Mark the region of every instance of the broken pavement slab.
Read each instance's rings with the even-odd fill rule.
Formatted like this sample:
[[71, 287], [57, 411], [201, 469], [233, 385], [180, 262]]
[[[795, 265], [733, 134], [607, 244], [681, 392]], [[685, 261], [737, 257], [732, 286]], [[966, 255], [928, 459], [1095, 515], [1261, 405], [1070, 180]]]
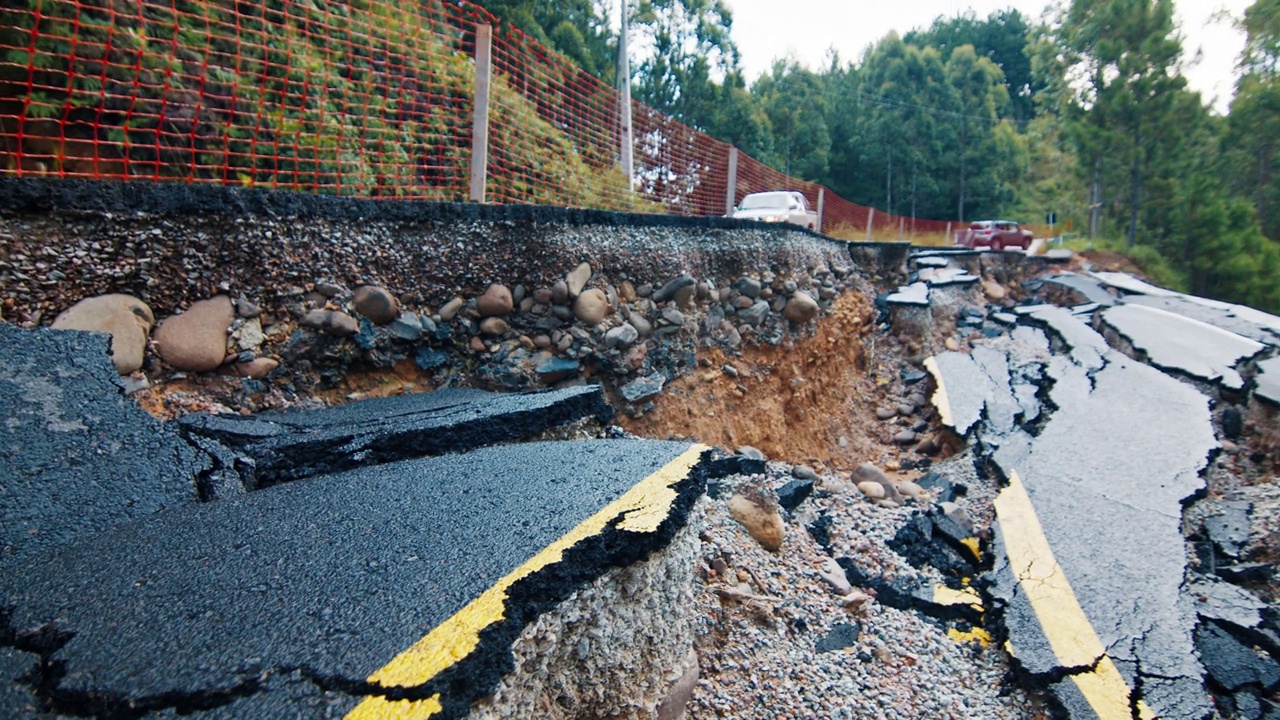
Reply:
[[[1182, 502], [1205, 487], [1200, 475], [1216, 445], [1207, 399], [1197, 391], [1157, 370], [1113, 352], [1091, 378], [1080, 365], [1055, 363], [1054, 410], [1038, 436], [1010, 437], [992, 457], [1011, 483], [996, 500], [998, 555], [993, 594], [1005, 607], [1004, 619], [1013, 654], [1030, 677], [1055, 682], [1070, 679], [1075, 689], [1053, 691], [1072, 717], [1111, 717], [1141, 699], [1161, 718], [1201, 718], [1211, 710], [1202, 671], [1193, 651], [1194, 610], [1182, 588], [1186, 572], [1186, 550], [1181, 530]], [[1062, 589], [1038, 607], [1038, 588], [1048, 588], [1046, 577], [1059, 578], [1061, 586], [1072, 590], [1069, 599]], [[1083, 682], [1104, 684], [1104, 689], [1083, 688], [1076, 675], [1103, 670], [1107, 677]], [[1079, 643], [1081, 634], [1098, 638], [1064, 654], [1061, 643]], [[1125, 684], [1118, 687], [1108, 661]], [[1067, 613], [1071, 602], [1079, 605], [1079, 613]], [[1045, 543], [1034, 542], [1037, 529]]]
[[[971, 355], [955, 352], [945, 352], [925, 360], [925, 367], [935, 377], [936, 389], [931, 399], [943, 423], [962, 435], [966, 434], [983, 419], [985, 409], [987, 417], [1005, 432], [1012, 429], [1014, 417], [1021, 409], [1010, 391], [1008, 365], [1000, 363], [1003, 353], [983, 348]], [[990, 371], [979, 361], [978, 357], [990, 366]]]
[[1109, 286], [1128, 293], [1122, 300], [1127, 304], [1137, 304], [1161, 309], [1203, 322], [1270, 345], [1280, 345], [1280, 317], [1246, 306], [1180, 293], [1155, 286], [1126, 273], [1112, 272], [1096, 272], [1092, 275]]
[[1235, 368], [1241, 363], [1259, 354], [1267, 347], [1261, 343], [1209, 324], [1161, 309], [1133, 304], [1124, 304], [1101, 311], [1102, 322], [1128, 341], [1137, 350], [1145, 354], [1149, 363], [1161, 369], [1182, 372], [1194, 378], [1210, 382], [1219, 382], [1228, 389], [1238, 390], [1243, 388], [1244, 380]]
[[24, 330], [0, 322], [0, 411], [5, 428], [0, 438], [0, 574], [45, 549], [100, 532], [113, 525], [198, 501], [205, 477], [216, 468], [215, 458], [185, 442], [174, 428], [151, 417], [125, 396], [109, 354], [109, 335], [65, 330]]
[[1025, 318], [1044, 326], [1065, 344], [1069, 350], [1070, 357], [1078, 364], [1091, 371], [1101, 368], [1104, 363], [1103, 358], [1111, 350], [1105, 339], [1091, 327], [1068, 309], [1050, 305], [1046, 305], [1027, 309], [1017, 308], [1018, 312]]
[[582, 386], [563, 389], [518, 393], [498, 393], [469, 389], [446, 389], [433, 392], [369, 399], [321, 409], [263, 413], [254, 416], [193, 414], [178, 421], [189, 434], [207, 437], [235, 449], [253, 459], [254, 486], [263, 487], [282, 482], [376, 464], [463, 451], [495, 443], [524, 439], [546, 430], [589, 417], [605, 423], [613, 416], [599, 386]]
[[916, 282], [904, 287], [899, 287], [897, 292], [890, 294], [885, 298], [885, 302], [891, 305], [918, 306], [928, 307], [929, 303], [929, 286], [923, 282]]
[[1117, 298], [1106, 290], [1102, 282], [1096, 278], [1074, 273], [1062, 273], [1054, 275], [1049, 275], [1039, 278], [1040, 282], [1055, 284], [1073, 291], [1083, 298], [1088, 303], [1095, 303], [1101, 306], [1111, 306], [1117, 302]]
[[656, 441], [597, 440], [497, 446], [462, 454], [393, 463], [284, 484], [223, 501], [175, 508], [56, 549], [4, 577], [0, 605], [14, 607], [11, 627], [25, 630], [52, 623], [63, 634], [37, 670], [39, 700], [59, 713], [173, 711], [274, 704], [299, 688], [278, 679], [297, 676], [312, 698], [368, 718], [394, 711], [458, 718], [511, 667], [510, 644], [526, 623], [608, 569], [637, 561], [667, 542], [685, 521], [707, 478], [702, 446]]
[[1280, 405], [1280, 356], [1257, 363], [1258, 373], [1255, 379], [1254, 395], [1275, 405]]

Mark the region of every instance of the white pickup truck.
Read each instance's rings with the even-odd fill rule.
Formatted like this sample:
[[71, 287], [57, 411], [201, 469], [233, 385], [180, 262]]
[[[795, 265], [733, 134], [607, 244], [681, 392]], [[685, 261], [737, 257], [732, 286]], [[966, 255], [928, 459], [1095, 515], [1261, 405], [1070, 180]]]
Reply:
[[750, 194], [744, 197], [732, 214], [733, 218], [749, 219], [766, 222], [790, 222], [814, 231], [818, 230], [818, 213], [810, 208], [804, 195], [797, 191], [771, 191]]

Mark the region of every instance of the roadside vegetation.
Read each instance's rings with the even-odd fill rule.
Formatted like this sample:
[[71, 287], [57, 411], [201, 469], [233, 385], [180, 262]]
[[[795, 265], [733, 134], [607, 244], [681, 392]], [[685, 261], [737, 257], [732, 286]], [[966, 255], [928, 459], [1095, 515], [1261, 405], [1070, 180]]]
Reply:
[[[848, 200], [905, 216], [964, 220], [1005, 217], [1039, 225], [1053, 211], [1072, 233], [1097, 247], [1117, 248], [1154, 277], [1194, 293], [1280, 311], [1280, 190], [1271, 168], [1280, 132], [1280, 0], [1256, 0], [1237, 21], [1248, 37], [1228, 115], [1218, 115], [1188, 86], [1181, 70], [1189, 59], [1174, 23], [1172, 0], [1063, 0], [1042, 18], [1029, 18], [1010, 8], [984, 18], [969, 14], [943, 18], [900, 36], [891, 32], [856, 58], [831, 57], [823, 67], [810, 68], [782, 58], [759, 78], [744, 78], [732, 38], [732, 16], [726, 4], [712, 0], [640, 0], [631, 4], [638, 48], [649, 50], [635, 66], [634, 95], [642, 101], [737, 147], [783, 172], [826, 185]], [[590, 54], [600, 77], [613, 81], [616, 41], [603, 22], [605, 0], [481, 0], [485, 6], [575, 58]]]
[[[1173, 0], [1062, 0], [1040, 19], [1012, 10], [945, 17], [901, 35], [889, 33], [854, 59], [833, 55], [818, 69], [780, 58], [760, 77], [745, 78], [732, 34], [732, 15], [723, 0], [632, 0], [634, 97], [795, 177], [824, 184], [848, 200], [902, 216], [965, 221], [1001, 216], [1040, 226], [1050, 211], [1064, 228], [1098, 246], [1116, 245], [1143, 267], [1194, 293], [1280, 311], [1280, 190], [1271, 167], [1280, 130], [1280, 0], [1256, 0], [1236, 22], [1248, 37], [1229, 113], [1217, 115], [1181, 74], [1188, 57], [1173, 21]], [[443, 0], [414, 0], [401, 6], [357, 0], [131, 3], [123, 0], [17, 0], [0, 9], [0, 117], [23, 117], [23, 147], [16, 147], [17, 128], [0, 119], [3, 168], [38, 172], [199, 179], [367, 196], [403, 194], [441, 200], [465, 200], [472, 86], [466, 31], [429, 32], [447, 21]], [[569, 110], [553, 123], [531, 99], [529, 83], [571, 84], [578, 71], [550, 62], [542, 72], [493, 82], [491, 159], [514, 178], [496, 194], [503, 201], [640, 210], [610, 158], [592, 157]], [[608, 84], [616, 80], [616, 30], [607, 19], [614, 0], [478, 0], [490, 11]], [[118, 143], [118, 158], [95, 152], [93, 138]], [[344, 140], [360, 142], [369, 152], [352, 153]], [[302, 103], [272, 103], [285, 95], [305, 97]]]

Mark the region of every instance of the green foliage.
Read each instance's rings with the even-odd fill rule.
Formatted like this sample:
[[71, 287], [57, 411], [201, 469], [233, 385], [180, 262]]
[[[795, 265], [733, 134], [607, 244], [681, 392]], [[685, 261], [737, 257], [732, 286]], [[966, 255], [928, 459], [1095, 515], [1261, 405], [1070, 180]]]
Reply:
[[986, 19], [981, 20], [970, 10], [951, 18], [938, 17], [928, 29], [908, 32], [903, 38], [903, 42], [920, 47], [936, 47], [946, 62], [950, 62], [953, 52], [968, 45], [979, 57], [991, 61], [1002, 73], [1002, 81], [1008, 100], [998, 108], [1002, 117], [1012, 117], [1020, 124], [1032, 119], [1036, 112], [1034, 98], [1043, 88], [1042, 82], [1033, 74], [1031, 60], [1026, 51], [1030, 29], [1026, 19], [1017, 9], [1011, 9], [993, 11]]
[[714, 78], [735, 73], [739, 64], [738, 50], [730, 36], [733, 15], [723, 0], [639, 0], [631, 17], [642, 45], [651, 48], [637, 68], [633, 97], [695, 129], [706, 130], [714, 125], [720, 91]]
[[752, 96], [767, 118], [772, 132], [772, 152], [759, 158], [786, 174], [805, 178], [825, 178], [828, 174], [828, 162], [831, 139], [825, 120], [826, 110], [822, 77], [797, 64], [779, 60], [775, 62], [771, 74], [763, 76], [752, 86]]
[[1280, 0], [1256, 0], [1251, 6], [1246, 9], [1242, 25], [1246, 33], [1246, 45], [1242, 58], [1242, 65], [1248, 74], [1276, 76], [1280, 71]]
[[556, 0], [552, 2], [537, 0], [478, 0], [480, 4], [503, 22], [524, 32], [536, 41], [553, 49], [570, 59], [585, 71], [607, 83], [612, 83], [616, 76], [617, 39], [608, 25], [608, 0]]
[[[1184, 274], [1179, 271], [1154, 248], [1144, 245], [1139, 245], [1131, 248], [1122, 249], [1121, 252], [1132, 261], [1151, 282], [1159, 286], [1179, 291], [1186, 291], [1186, 279]], [[1116, 245], [1123, 244], [1117, 240]]]
[[[78, 27], [62, 16], [75, 12], [75, 5], [43, 2], [34, 55], [8, 58], [34, 65], [36, 92], [24, 97], [13, 88], [25, 67], [1, 66], [0, 96], [13, 92], [24, 104], [29, 145], [40, 140], [38, 118], [65, 118], [68, 134], [97, 132], [100, 141], [118, 143], [122, 171], [161, 178], [221, 180], [245, 185], [305, 189], [341, 194], [387, 196], [408, 194], [440, 200], [466, 200], [474, 67], [463, 51], [464, 34], [448, 23], [440, 0], [426, 0], [407, 13], [388, 3], [313, 0], [305, 5], [268, 0], [259, 4], [181, 0], [173, 5], [146, 4], [142, 12], [126, 9], [124, 0], [85, 0], [106, 3], [112, 10], [83, 6]], [[626, 182], [613, 168], [613, 158], [585, 157], [565, 132], [544, 119], [526, 96], [497, 81], [492, 91], [496, 122], [518, 115], [519, 129], [512, 133], [495, 132], [490, 156], [510, 160], [493, 171], [490, 182], [509, 199], [553, 204], [633, 207]], [[25, 10], [6, 10], [5, 44], [28, 47], [35, 15]], [[62, 143], [52, 153], [64, 165], [85, 161], [55, 135], [45, 143]], [[575, 82], [580, 71], [571, 66], [541, 82]], [[534, 186], [528, 182], [529, 168], [537, 168], [547, 182]]]

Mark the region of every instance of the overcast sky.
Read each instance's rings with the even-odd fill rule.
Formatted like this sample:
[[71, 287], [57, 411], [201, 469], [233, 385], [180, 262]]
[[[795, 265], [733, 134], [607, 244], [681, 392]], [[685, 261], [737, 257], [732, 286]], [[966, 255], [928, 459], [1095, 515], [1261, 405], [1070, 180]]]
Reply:
[[[749, 82], [770, 68], [773, 59], [790, 55], [813, 68], [823, 67], [828, 48], [835, 48], [843, 61], [859, 59], [864, 49], [893, 29], [902, 34], [913, 28], [927, 26], [939, 15], [953, 16], [971, 7], [982, 18], [995, 10], [1014, 7], [1035, 21], [1048, 3], [1044, 0], [810, 0], [724, 0], [733, 10], [732, 36], [741, 51], [743, 66]], [[1252, 0], [1176, 0], [1178, 19], [1184, 39], [1184, 51], [1189, 63], [1201, 51], [1200, 61], [1183, 69], [1190, 85], [1221, 112], [1226, 112], [1234, 83], [1234, 67], [1243, 44], [1243, 36], [1227, 23], [1210, 19], [1216, 11], [1224, 9], [1239, 17]]]

